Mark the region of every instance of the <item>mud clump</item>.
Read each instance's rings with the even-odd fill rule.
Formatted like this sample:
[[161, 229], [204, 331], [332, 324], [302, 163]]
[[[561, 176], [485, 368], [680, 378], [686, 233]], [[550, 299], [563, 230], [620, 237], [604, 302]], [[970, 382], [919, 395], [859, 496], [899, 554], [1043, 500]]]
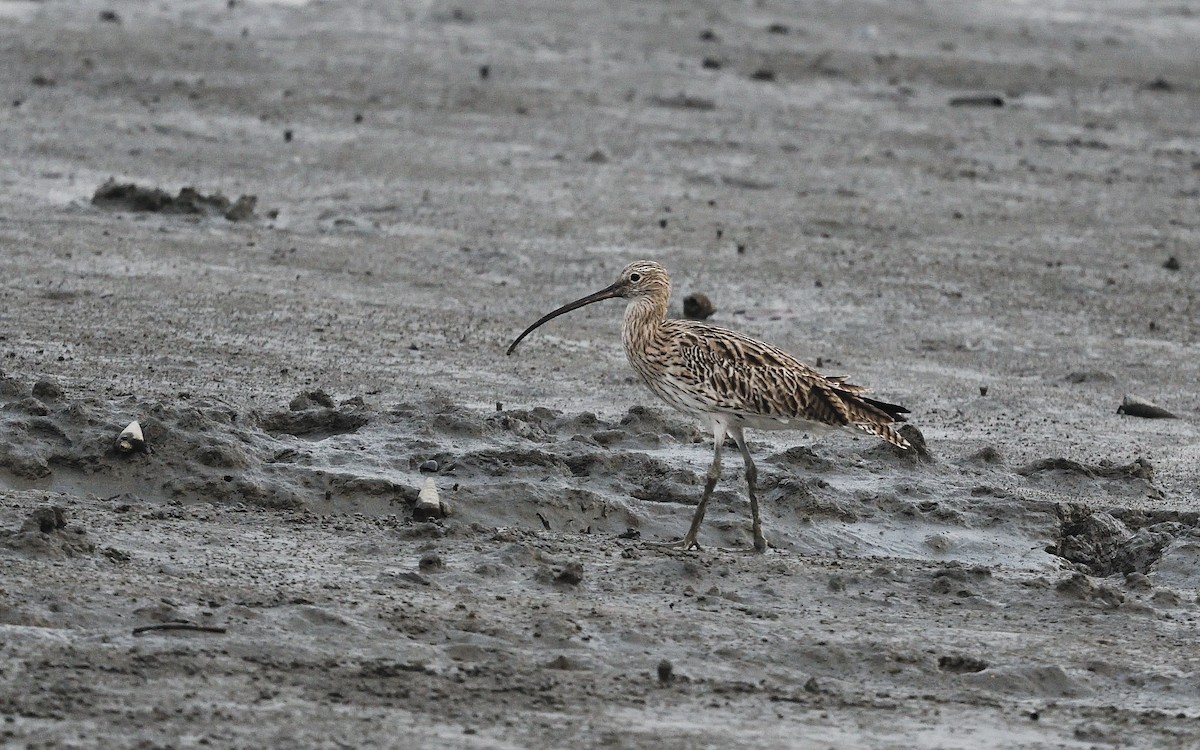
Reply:
[[218, 215], [230, 221], [242, 221], [253, 217], [257, 199], [255, 195], [243, 195], [232, 202], [220, 193], [204, 194], [193, 187], [183, 187], [175, 197], [160, 188], [149, 188], [130, 183], [119, 183], [111, 177], [94, 192], [92, 199], [93, 205], [110, 210], [206, 216]]
[[1107, 585], [1098, 585], [1088, 576], [1082, 573], [1075, 573], [1056, 584], [1055, 589], [1059, 594], [1085, 602], [1096, 602], [1106, 607], [1113, 608], [1119, 607], [1125, 600], [1124, 594]]
[[87, 537], [86, 531], [80, 526], [68, 526], [68, 518], [64, 507], [48, 504], [34, 509], [17, 530], [0, 530], [0, 548], [5, 548], [26, 556], [59, 559], [70, 558], [92, 553], [96, 547]]
[[1164, 549], [1185, 530], [1185, 525], [1175, 521], [1164, 521], [1132, 530], [1123, 521], [1105, 511], [1093, 512], [1072, 508], [1062, 513], [1063, 517], [1058, 543], [1046, 548], [1048, 552], [1074, 563], [1079, 570], [1103, 577], [1115, 574], [1148, 573], [1161, 556]]
[[1053, 457], [1033, 462], [1019, 469], [1018, 473], [1024, 476], [1030, 476], [1049, 471], [1059, 471], [1088, 478], [1133, 479], [1140, 479], [1150, 483], [1154, 478], [1154, 470], [1152, 464], [1146, 459], [1139, 457], [1128, 464], [1120, 465], [1105, 461], [1098, 464], [1086, 464], [1064, 457]]
[[285, 434], [300, 437], [328, 436], [353, 432], [366, 425], [369, 421], [360, 399], [350, 399], [337, 406], [331, 397], [323, 391], [316, 390], [300, 394], [289, 403], [289, 409], [264, 416], [259, 421], [259, 426], [268, 433]]

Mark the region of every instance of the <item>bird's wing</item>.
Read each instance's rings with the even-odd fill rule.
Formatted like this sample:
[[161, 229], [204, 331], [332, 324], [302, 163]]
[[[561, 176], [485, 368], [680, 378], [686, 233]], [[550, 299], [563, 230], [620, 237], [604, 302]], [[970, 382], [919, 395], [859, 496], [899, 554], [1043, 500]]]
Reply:
[[715, 408], [786, 421], [796, 419], [838, 426], [856, 426], [893, 442], [894, 430], [889, 425], [902, 417], [904, 409], [862, 397], [867, 388], [847, 382], [843, 376], [826, 376], [778, 348], [734, 331], [688, 321], [667, 321], [682, 324], [669, 335], [675, 349], [667, 374], [689, 387], [701, 391]]

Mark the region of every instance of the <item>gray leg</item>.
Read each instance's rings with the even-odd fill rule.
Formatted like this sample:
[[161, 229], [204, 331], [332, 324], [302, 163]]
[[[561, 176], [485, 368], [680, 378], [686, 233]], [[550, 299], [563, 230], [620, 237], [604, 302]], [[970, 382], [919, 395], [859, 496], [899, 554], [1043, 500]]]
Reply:
[[682, 542], [682, 549], [700, 549], [696, 539], [706, 512], [706, 507], [721, 473], [721, 456], [726, 430], [725, 424], [717, 423], [714, 427], [714, 455], [712, 463], [707, 473], [707, 478], [702, 497], [695, 512], [689, 529]]
[[759, 552], [766, 552], [767, 544], [762, 531], [759, 505], [756, 493], [756, 486], [757, 474], [755, 465], [746, 444], [742, 427], [731, 427], [729, 431], [737, 445], [744, 461], [752, 518], [752, 530], [755, 550]]

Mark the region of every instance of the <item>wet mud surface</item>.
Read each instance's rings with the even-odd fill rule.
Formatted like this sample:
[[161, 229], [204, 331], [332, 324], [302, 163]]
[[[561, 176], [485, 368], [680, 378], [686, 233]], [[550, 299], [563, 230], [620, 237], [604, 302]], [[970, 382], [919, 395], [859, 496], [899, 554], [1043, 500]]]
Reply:
[[[368, 3], [82, 4], [0, 1], [3, 171], [0, 187], [0, 744], [19, 746], [791, 747], [1188, 747], [1199, 742], [1200, 483], [1196, 200], [1200, 194], [1200, 18], [1181, 8], [1131, 2], [1056, 6], [813, 4]], [[742, 469], [731, 449], [695, 553], [656, 546], [683, 535], [703, 486], [712, 437], [635, 384], [621, 353], [619, 304], [593, 306], [545, 325], [506, 358], [511, 337], [549, 309], [609, 284], [627, 260], [660, 260], [674, 275], [676, 316], [690, 294], [712, 321], [764, 338], [911, 410], [910, 453], [862, 436], [751, 433], [770, 552], [753, 555]], [[120, 451], [116, 436], [136, 419], [149, 451]]]

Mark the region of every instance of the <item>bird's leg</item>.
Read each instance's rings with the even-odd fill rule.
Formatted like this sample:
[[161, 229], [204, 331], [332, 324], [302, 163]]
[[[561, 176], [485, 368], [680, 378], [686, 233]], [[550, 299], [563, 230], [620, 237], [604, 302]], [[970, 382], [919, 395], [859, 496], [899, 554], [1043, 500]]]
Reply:
[[746, 444], [742, 428], [730, 428], [730, 433], [738, 447], [744, 461], [752, 518], [752, 531], [755, 550], [761, 553], [766, 551], [767, 543], [763, 534], [761, 524], [760, 510], [756, 492], [757, 471], [754, 462]]
[[723, 425], [718, 425], [714, 430], [715, 447], [713, 461], [707, 473], [706, 484], [700, 501], [695, 512], [688, 531], [682, 542], [683, 549], [698, 549], [697, 536], [706, 512], [707, 504], [720, 477], [721, 469], [721, 454], [724, 442], [725, 432]]
[[724, 424], [716, 424], [714, 428], [714, 437], [715, 443], [713, 460], [708, 471], [704, 491], [694, 514], [688, 531], [682, 540], [655, 546], [672, 547], [677, 547], [685, 550], [700, 549], [697, 539], [698, 533], [705, 515], [708, 502], [720, 477], [721, 469], [721, 455], [726, 432]]

